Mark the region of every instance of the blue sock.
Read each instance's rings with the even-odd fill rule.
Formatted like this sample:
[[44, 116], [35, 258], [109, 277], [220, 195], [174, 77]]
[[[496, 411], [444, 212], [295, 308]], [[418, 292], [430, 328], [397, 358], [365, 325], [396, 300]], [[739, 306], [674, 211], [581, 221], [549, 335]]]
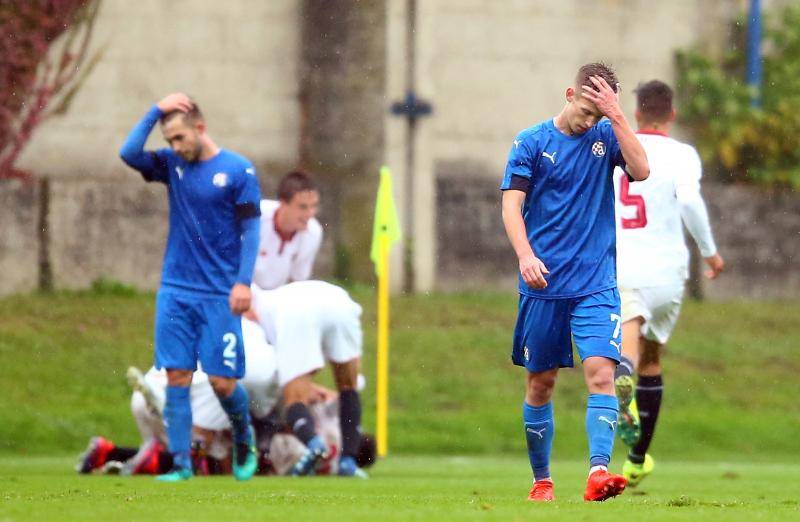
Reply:
[[536, 407], [523, 402], [523, 417], [529, 458], [535, 481], [550, 477], [549, 463], [554, 435], [554, 423], [552, 402]]
[[219, 397], [220, 403], [230, 419], [233, 429], [234, 443], [249, 443], [251, 439], [250, 431], [249, 400], [247, 393], [241, 384], [237, 383], [233, 393], [227, 397]]
[[618, 413], [618, 402], [616, 396], [597, 394], [590, 394], [588, 398], [586, 418], [586, 429], [588, 438], [590, 455], [590, 466], [608, 466], [612, 453]]
[[192, 420], [192, 416], [189, 387], [167, 386], [166, 393], [166, 402], [164, 410], [164, 418], [169, 444], [169, 449], [173, 457], [174, 467], [191, 470], [192, 466], [190, 453]]

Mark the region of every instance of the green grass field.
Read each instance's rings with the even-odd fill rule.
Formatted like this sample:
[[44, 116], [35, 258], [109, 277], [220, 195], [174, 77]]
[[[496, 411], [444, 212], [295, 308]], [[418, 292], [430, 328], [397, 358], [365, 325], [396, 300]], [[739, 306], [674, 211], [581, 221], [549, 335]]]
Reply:
[[[147, 478], [77, 477], [71, 470], [72, 460], [92, 435], [102, 434], [121, 444], [138, 444], [137, 433], [128, 409], [129, 393], [123, 376], [128, 365], [149, 366], [152, 356], [153, 295], [103, 283], [92, 291], [14, 296], [0, 299], [0, 390], [0, 519], [105, 518], [157, 519], [168, 507], [181, 506], [177, 519], [215, 519], [246, 507], [255, 516], [293, 519], [316, 514], [349, 514], [361, 519], [520, 519], [533, 515], [533, 507], [524, 503], [529, 477], [520, 418], [523, 372], [509, 363], [508, 353], [516, 306], [513, 293], [402, 296], [394, 299], [391, 364], [390, 457], [375, 468], [372, 481], [259, 479], [244, 485], [228, 479], [200, 479], [173, 487], [160, 487]], [[562, 371], [555, 398], [558, 431], [554, 451], [558, 503], [537, 508], [566, 519], [609, 520], [630, 507], [657, 519], [800, 519], [797, 496], [800, 473], [800, 403], [796, 401], [800, 356], [799, 302], [687, 303], [665, 359], [665, 402], [652, 452], [660, 465], [642, 493], [634, 492], [603, 506], [586, 506], [580, 501], [585, 471], [580, 461], [587, 452], [583, 421], [586, 394], [580, 370]], [[356, 287], [351, 293], [365, 308], [365, 428], [373, 428], [374, 382], [374, 292]], [[619, 442], [614, 462], [618, 466], [624, 456]]]
[[256, 478], [246, 483], [236, 483], [231, 477], [197, 478], [181, 484], [158, 484], [150, 477], [75, 476], [66, 469], [71, 462], [62, 458], [4, 458], [0, 460], [1, 520], [195, 520], [401, 520], [566, 520], [617, 521], [624, 520], [683, 520], [768, 521], [800, 519], [800, 500], [797, 496], [800, 467], [776, 464], [666, 463], [638, 489], [603, 504], [587, 504], [581, 498], [586, 470], [581, 462], [557, 463], [554, 468], [557, 500], [551, 505], [531, 504], [524, 499], [529, 485], [529, 470], [523, 459], [511, 457], [418, 457], [400, 456], [378, 464], [370, 481], [325, 478]]

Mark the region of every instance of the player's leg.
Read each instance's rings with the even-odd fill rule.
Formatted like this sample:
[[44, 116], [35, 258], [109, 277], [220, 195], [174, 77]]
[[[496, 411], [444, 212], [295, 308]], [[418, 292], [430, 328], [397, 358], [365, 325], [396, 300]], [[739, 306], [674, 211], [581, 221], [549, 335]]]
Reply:
[[322, 338], [322, 348], [326, 359], [331, 362], [336, 386], [339, 392], [339, 417], [342, 440], [342, 454], [339, 460], [338, 473], [343, 476], [367, 477], [366, 473], [357, 466], [356, 461], [361, 443], [361, 403], [358, 387], [358, 379], [362, 350], [363, 336], [360, 323], [361, 307], [350, 299], [346, 292], [342, 291], [341, 297], [331, 301], [325, 318], [328, 327], [324, 330]]
[[251, 426], [249, 412], [249, 397], [244, 387], [237, 381], [245, 375], [245, 356], [242, 338], [241, 317], [231, 313], [227, 299], [205, 299], [202, 304], [202, 313], [204, 321], [204, 329], [199, 346], [199, 357], [204, 370], [208, 374], [211, 385], [232, 426], [234, 455], [232, 464], [234, 475], [237, 480], [247, 480], [252, 477], [257, 468], [257, 457], [253, 432]]
[[361, 417], [362, 411], [360, 397], [357, 387], [359, 368], [359, 359], [356, 358], [344, 363], [332, 363], [334, 378], [339, 394], [339, 417], [342, 440], [342, 454], [339, 461], [339, 476], [355, 476], [366, 479], [366, 473], [358, 467], [356, 462], [361, 444]]
[[619, 404], [618, 425], [618, 432], [622, 440], [626, 445], [631, 446], [640, 438], [640, 420], [635, 395], [635, 382], [633, 372], [637, 366], [642, 342], [641, 329], [645, 319], [640, 314], [629, 320], [625, 320], [625, 309], [623, 304], [622, 345], [622, 356], [620, 362], [615, 371], [615, 389]]
[[586, 427], [590, 453], [590, 472], [584, 496], [584, 500], [601, 501], [619, 494], [625, 489], [626, 481], [622, 476], [609, 473], [607, 469], [611, 458], [617, 421], [618, 405], [614, 387], [614, 372], [621, 356], [621, 324], [619, 294], [615, 288], [574, 300], [571, 316], [572, 334], [584, 367], [584, 375], [589, 394], [587, 402]]
[[622, 333], [622, 353], [619, 364], [615, 372], [615, 384], [617, 396], [619, 402], [618, 431], [620, 437], [626, 445], [631, 446], [636, 443], [640, 435], [640, 424], [637, 406], [635, 398], [635, 385], [634, 374], [638, 362], [641, 343], [643, 342], [642, 332], [646, 324], [650, 321], [652, 314], [646, 293], [639, 289], [623, 288], [619, 290], [621, 301]]
[[633, 446], [623, 467], [623, 473], [634, 487], [654, 470], [654, 461], [648, 452], [654, 433], [661, 405], [663, 385], [660, 356], [664, 345], [668, 340], [678, 320], [684, 290], [683, 283], [643, 289], [642, 294], [647, 305], [652, 312], [650, 319], [642, 327], [643, 340], [640, 346], [640, 357], [637, 368], [638, 376], [636, 392], [636, 400], [641, 418], [641, 435], [637, 443]]
[[569, 301], [540, 299], [521, 295], [514, 335], [511, 358], [514, 364], [525, 367], [527, 374], [525, 399], [522, 406], [523, 426], [533, 478], [533, 483], [527, 499], [534, 501], [549, 501], [554, 499], [552, 479], [550, 475], [550, 460], [555, 428], [551, 398], [559, 368], [573, 366], [569, 321]]
[[192, 415], [190, 399], [190, 386], [193, 372], [196, 368], [196, 359], [194, 347], [197, 339], [197, 327], [196, 314], [188, 300], [167, 292], [159, 292], [156, 303], [155, 337], [156, 367], [167, 369], [167, 384], [165, 404], [163, 413], [170, 452], [173, 457], [173, 470], [156, 478], [164, 482], [171, 482], [188, 479], [192, 474], [191, 453], [191, 437]]
[[653, 438], [662, 400], [663, 384], [661, 368], [660, 355], [663, 346], [656, 341], [645, 340], [642, 346], [641, 357], [638, 367], [638, 380], [636, 390], [636, 400], [639, 408], [641, 419], [641, 435], [638, 441], [630, 450], [626, 461], [623, 467], [623, 474], [629, 481], [632, 487], [637, 485], [654, 469], [654, 462], [648, 451]]
[[307, 448], [305, 452], [289, 471], [291, 475], [300, 476], [314, 473], [316, 466], [327, 456], [327, 446], [323, 439], [317, 434], [315, 423], [308, 407], [313, 393], [312, 373], [307, 373], [294, 378], [283, 387], [286, 423], [291, 428], [292, 432]]
[[551, 400], [557, 377], [558, 367], [548, 370], [537, 372], [528, 372], [527, 377], [525, 400], [523, 404], [523, 417], [529, 460], [534, 478], [534, 483], [529, 494], [529, 500], [540, 501], [549, 501], [554, 499], [553, 492], [553, 484], [550, 472], [550, 461], [555, 431], [553, 408]]

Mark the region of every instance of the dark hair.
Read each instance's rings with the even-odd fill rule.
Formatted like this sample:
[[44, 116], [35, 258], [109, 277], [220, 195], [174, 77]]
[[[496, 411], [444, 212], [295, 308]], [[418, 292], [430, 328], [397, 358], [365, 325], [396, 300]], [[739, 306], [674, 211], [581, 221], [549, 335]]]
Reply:
[[376, 445], [376, 441], [372, 435], [366, 433], [361, 436], [361, 441], [356, 459], [357, 467], [364, 468], [369, 467], [375, 463], [377, 454]]
[[619, 86], [619, 81], [613, 68], [609, 65], [599, 62], [585, 64], [579, 69], [575, 79], [575, 85], [580, 93], [580, 87], [584, 85], [597, 89], [590, 79], [591, 76], [598, 76], [603, 78], [615, 92], [618, 92]]
[[653, 122], [658, 122], [667, 120], [671, 115], [673, 108], [673, 90], [664, 82], [657, 80], [652, 80], [638, 86], [635, 91], [637, 96], [637, 108], [641, 115], [647, 120]]
[[295, 170], [290, 172], [283, 177], [280, 182], [278, 188], [278, 199], [285, 202], [290, 202], [296, 193], [307, 191], [312, 191], [319, 192], [317, 185], [309, 174], [299, 170]]
[[183, 116], [185, 122], [190, 125], [200, 121], [204, 121], [204, 117], [197, 103], [191, 100], [192, 104], [190, 110], [186, 112], [179, 110], [174, 110], [163, 114], [160, 118], [160, 123], [165, 124], [174, 117], [179, 116], [177, 115]]

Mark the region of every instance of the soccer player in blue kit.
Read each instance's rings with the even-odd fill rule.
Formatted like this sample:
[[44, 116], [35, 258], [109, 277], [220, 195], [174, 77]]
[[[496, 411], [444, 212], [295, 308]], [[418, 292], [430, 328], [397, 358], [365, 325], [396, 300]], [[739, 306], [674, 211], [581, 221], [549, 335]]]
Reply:
[[[164, 183], [167, 187], [170, 206], [169, 231], [160, 286], [156, 301], [155, 336], [155, 363], [158, 368], [166, 368], [168, 377], [164, 417], [174, 469], [157, 479], [164, 482], [184, 481], [192, 476], [190, 453], [192, 418], [190, 399], [190, 385], [198, 359], [233, 426], [234, 444], [233, 473], [238, 480], [250, 479], [256, 470], [257, 462], [249, 416], [247, 392], [236, 380], [244, 376], [245, 366], [240, 315], [251, 307], [250, 284], [259, 244], [260, 190], [254, 167], [246, 158], [217, 146], [207, 133], [205, 121], [197, 105], [186, 94], [176, 93], [164, 98], [150, 109], [130, 133], [119, 153], [126, 164], [139, 171], [146, 181]], [[152, 151], [143, 150], [148, 136], [159, 120], [163, 135], [170, 147]]]
[[608, 473], [617, 419], [618, 404], [615, 396], [614, 371], [621, 353], [620, 299], [616, 281], [615, 208], [613, 172], [616, 165], [625, 168], [633, 180], [644, 180], [650, 175], [646, 154], [620, 109], [616, 73], [603, 63], [582, 65], [572, 85], [566, 89], [566, 105], [556, 117], [522, 131], [513, 142], [502, 183], [502, 213], [506, 232], [519, 260], [519, 307], [513, 342], [512, 362], [528, 369], [523, 414], [525, 433], [534, 480], [528, 499], [547, 502], [554, 499], [549, 467], [554, 431], [552, 396], [559, 367], [573, 367], [572, 339], [578, 348], [589, 393], [586, 420], [591, 466], [583, 499], [598, 502], [622, 493], [626, 484], [624, 477]]

